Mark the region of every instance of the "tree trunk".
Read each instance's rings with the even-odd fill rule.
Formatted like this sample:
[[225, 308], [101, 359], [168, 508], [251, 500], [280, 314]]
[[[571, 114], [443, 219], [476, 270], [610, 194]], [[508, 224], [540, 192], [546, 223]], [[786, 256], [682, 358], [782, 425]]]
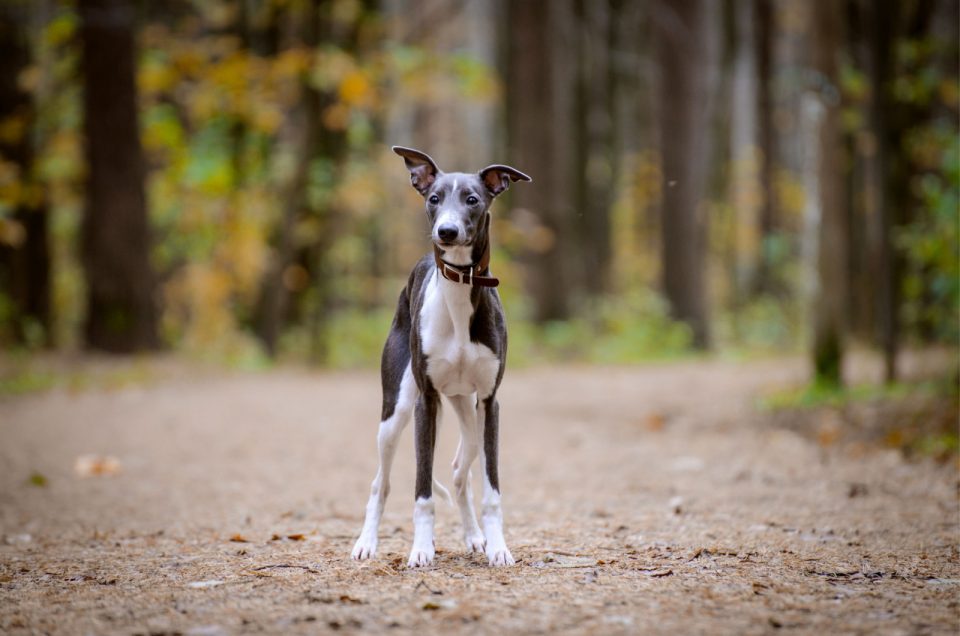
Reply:
[[84, 126], [88, 172], [85, 213], [82, 230], [82, 254], [87, 283], [86, 343], [89, 347], [119, 353], [155, 348], [157, 344], [155, 293], [155, 277], [150, 264], [150, 239], [144, 187], [144, 166], [138, 129], [135, 75], [134, 29], [135, 13], [133, 3], [120, 0], [82, 0], [80, 4], [84, 89]]
[[573, 129], [572, 112], [573, 81], [576, 65], [572, 52], [572, 6], [568, 0], [521, 0], [512, 4], [509, 25], [508, 82], [508, 122], [510, 149], [508, 161], [531, 175], [535, 182], [529, 187], [517, 188], [511, 192], [513, 207], [526, 213], [528, 218], [515, 219], [528, 231], [528, 248], [525, 257], [528, 276], [527, 285], [533, 300], [535, 322], [567, 319], [570, 315], [571, 297], [575, 290], [574, 275], [579, 249], [571, 230], [575, 207], [571, 134]]
[[608, 0], [578, 0], [576, 4], [577, 16], [581, 23], [578, 33], [579, 43], [579, 77], [576, 130], [577, 138], [577, 213], [574, 220], [582, 242], [583, 288], [588, 294], [599, 295], [608, 289], [611, 258], [610, 218], [617, 187], [618, 154], [615, 137], [615, 81], [612, 60], [612, 46], [616, 39], [615, 9]]
[[35, 197], [38, 187], [33, 178], [34, 151], [29, 132], [34, 127], [35, 109], [30, 94], [21, 90], [18, 84], [19, 75], [30, 63], [29, 43], [23, 26], [27, 23], [27, 5], [0, 4], [0, 121], [18, 123], [10, 128], [19, 132], [0, 140], [0, 156], [16, 166], [19, 186], [14, 198], [4, 201], [13, 208], [7, 221], [0, 221], [0, 294], [6, 296], [10, 304], [9, 325], [0, 325], [0, 338], [8, 337], [19, 344], [36, 345], [51, 343], [50, 282], [50, 258], [48, 244], [48, 213], [43, 197]]
[[894, 382], [897, 376], [896, 363], [899, 335], [899, 281], [897, 261], [892, 238], [894, 219], [891, 197], [896, 180], [890, 155], [891, 150], [888, 118], [894, 107], [890, 100], [889, 87], [893, 69], [889, 46], [894, 36], [893, 21], [897, 7], [891, 2], [861, 2], [860, 8], [864, 19], [867, 72], [871, 86], [869, 109], [869, 127], [873, 153], [865, 159], [867, 173], [867, 200], [872, 209], [867, 212], [873, 228], [868, 234], [871, 240], [870, 257], [874, 275], [876, 330], [884, 356], [885, 378], [887, 382]]
[[841, 386], [847, 293], [847, 226], [843, 192], [844, 172], [841, 160], [841, 142], [839, 124], [840, 98], [838, 84], [837, 60], [841, 34], [840, 5], [832, 0], [815, 0], [813, 8], [813, 32], [812, 43], [813, 67], [819, 76], [817, 101], [810, 104], [818, 110], [816, 132], [816, 192], [807, 192], [808, 197], [815, 198], [819, 209], [819, 224], [817, 230], [816, 285], [813, 308], [813, 358], [816, 383], [827, 386]]
[[757, 126], [759, 159], [760, 205], [760, 229], [761, 251], [753, 293], [757, 295], [775, 293], [778, 289], [776, 262], [772, 255], [771, 242], [775, 240], [778, 228], [775, 184], [776, 176], [776, 132], [773, 122], [774, 104], [773, 95], [773, 45], [775, 25], [771, 0], [754, 0], [754, 7], [757, 86]]
[[[299, 118], [296, 127], [299, 144], [294, 175], [284, 195], [281, 216], [276, 232], [271, 260], [264, 274], [257, 308], [256, 331], [267, 353], [271, 358], [276, 356], [278, 344], [291, 304], [291, 289], [285, 274], [294, 263], [297, 247], [294, 242], [294, 231], [297, 221], [305, 208], [310, 175], [310, 166], [317, 153], [319, 145], [321, 104], [319, 92], [303, 82]], [[321, 0], [313, 0], [301, 9], [304, 14], [300, 25], [302, 42], [307, 47], [316, 47], [319, 39]]]
[[730, 97], [731, 115], [730, 119], [731, 167], [731, 202], [734, 218], [734, 307], [738, 308], [744, 305], [757, 287], [758, 274], [762, 261], [760, 216], [762, 197], [759, 169], [761, 164], [759, 145], [759, 105], [758, 68], [754, 10], [754, 0], [737, 0], [733, 6], [734, 38], [733, 84]]
[[659, 2], [656, 18], [657, 46], [660, 65], [659, 93], [660, 97], [662, 184], [663, 286], [674, 317], [690, 325], [696, 348], [705, 349], [710, 343], [707, 289], [707, 223], [705, 203], [713, 145], [710, 133], [718, 72], [719, 44], [718, 17], [719, 3], [708, 0], [689, 0], [675, 3]]

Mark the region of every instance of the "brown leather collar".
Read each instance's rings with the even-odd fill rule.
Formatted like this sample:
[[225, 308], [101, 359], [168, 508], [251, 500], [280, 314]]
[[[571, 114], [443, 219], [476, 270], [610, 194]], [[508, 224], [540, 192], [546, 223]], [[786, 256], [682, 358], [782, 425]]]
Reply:
[[462, 266], [449, 264], [442, 260], [440, 248], [433, 244], [435, 262], [438, 270], [443, 277], [453, 282], [474, 286], [491, 287], [497, 287], [501, 281], [495, 277], [481, 275], [488, 270], [490, 258], [489, 242], [479, 262], [475, 265]]

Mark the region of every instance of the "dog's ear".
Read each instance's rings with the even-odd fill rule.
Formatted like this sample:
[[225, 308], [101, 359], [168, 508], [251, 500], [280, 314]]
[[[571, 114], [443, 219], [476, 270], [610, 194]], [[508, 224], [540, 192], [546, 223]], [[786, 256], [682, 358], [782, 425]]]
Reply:
[[425, 195], [440, 172], [432, 158], [420, 151], [413, 149], [400, 146], [393, 146], [392, 149], [395, 153], [403, 158], [410, 175], [411, 184], [421, 195]]
[[516, 169], [505, 165], [491, 165], [480, 171], [479, 175], [489, 193], [493, 196], [497, 196], [508, 188], [511, 182], [522, 181], [532, 182], [532, 178]]

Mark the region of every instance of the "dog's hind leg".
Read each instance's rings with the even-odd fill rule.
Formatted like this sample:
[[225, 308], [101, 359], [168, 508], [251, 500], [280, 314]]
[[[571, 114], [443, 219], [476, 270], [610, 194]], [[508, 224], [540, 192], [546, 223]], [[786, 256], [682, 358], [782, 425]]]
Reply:
[[[378, 435], [379, 465], [377, 473], [372, 483], [362, 531], [353, 548], [352, 557], [358, 560], [371, 558], [375, 555], [378, 543], [378, 529], [385, 502], [390, 490], [390, 471], [395, 454], [399, 437], [409, 421], [416, 401], [417, 387], [408, 363], [400, 381], [392, 411], [387, 407], [384, 414], [390, 413], [380, 424]], [[385, 393], [385, 402], [391, 397]]]
[[454, 495], [459, 507], [463, 524], [465, 545], [468, 551], [483, 553], [485, 541], [477, 520], [473, 502], [471, 467], [479, 452], [479, 434], [475, 396], [454, 396], [449, 398], [460, 422], [461, 432], [460, 442], [454, 464]]

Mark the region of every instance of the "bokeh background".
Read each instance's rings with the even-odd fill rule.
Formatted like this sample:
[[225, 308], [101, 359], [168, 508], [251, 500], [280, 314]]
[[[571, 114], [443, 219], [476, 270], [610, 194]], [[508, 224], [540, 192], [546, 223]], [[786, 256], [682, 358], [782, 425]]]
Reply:
[[247, 368], [291, 360], [335, 368], [376, 366], [399, 289], [429, 242], [422, 204], [391, 144], [420, 147], [448, 170], [476, 170], [490, 163], [508, 163], [534, 176], [533, 184], [517, 184], [494, 205], [494, 270], [500, 278], [511, 329], [510, 365], [548, 362], [629, 363], [706, 351], [739, 354], [804, 352], [820, 385], [842, 383], [843, 353], [858, 348], [883, 353], [887, 379], [896, 379], [896, 352], [931, 344], [955, 349], [958, 338], [960, 143], [958, 139], [958, 3], [954, 0], [421, 0], [1, 0], [0, 5], [0, 346], [23, 359], [47, 350], [125, 353], [162, 350]]

